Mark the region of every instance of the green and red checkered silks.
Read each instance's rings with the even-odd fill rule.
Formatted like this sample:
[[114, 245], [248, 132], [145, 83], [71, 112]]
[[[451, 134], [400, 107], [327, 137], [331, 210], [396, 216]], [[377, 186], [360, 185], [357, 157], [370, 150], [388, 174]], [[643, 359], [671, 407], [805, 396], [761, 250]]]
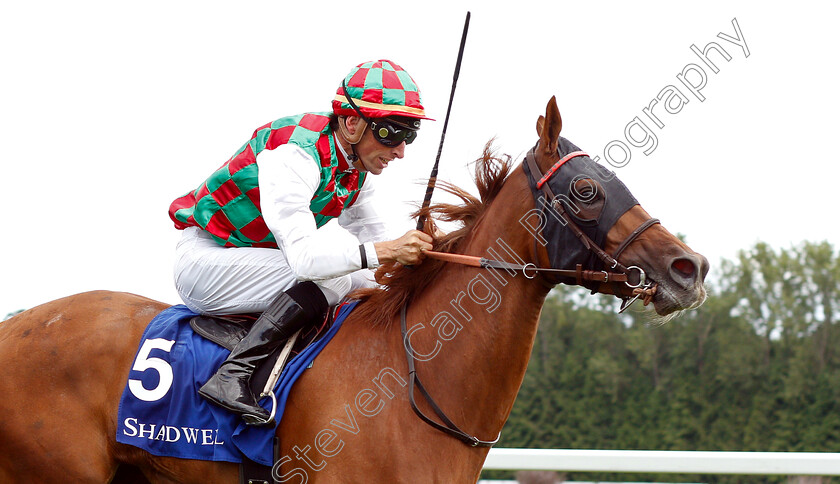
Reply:
[[[349, 95], [365, 116], [377, 118], [395, 115], [424, 119], [428, 119], [423, 108], [419, 89], [414, 81], [408, 73], [395, 63], [387, 60], [380, 60], [363, 63], [352, 69], [344, 80]], [[358, 115], [346, 99], [343, 86], [340, 85], [332, 102], [333, 112], [338, 115]]]
[[329, 113], [307, 113], [279, 119], [256, 130], [251, 139], [194, 191], [174, 200], [169, 209], [170, 216], [178, 229], [197, 226], [209, 232], [219, 244], [228, 247], [278, 247], [261, 214], [256, 157], [264, 150], [271, 150], [283, 144], [295, 144], [320, 163], [321, 180], [309, 206], [319, 228], [354, 203], [364, 182], [365, 174], [349, 168], [347, 161], [336, 150], [334, 136], [329, 126]]

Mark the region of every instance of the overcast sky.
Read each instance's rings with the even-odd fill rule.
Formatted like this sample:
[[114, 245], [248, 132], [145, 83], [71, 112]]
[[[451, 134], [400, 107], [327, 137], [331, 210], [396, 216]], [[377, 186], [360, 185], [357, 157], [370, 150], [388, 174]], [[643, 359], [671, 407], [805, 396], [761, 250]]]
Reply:
[[[377, 180], [384, 211], [394, 217], [399, 234], [413, 226], [407, 215], [425, 192], [416, 182], [427, 176], [438, 149], [465, 12], [473, 15], [441, 163], [440, 177], [472, 189], [467, 165], [493, 136], [498, 149], [519, 159], [536, 141], [535, 122], [551, 95], [557, 95], [566, 137], [591, 154], [622, 161], [624, 145], [631, 156], [617, 171], [645, 208], [715, 264], [760, 240], [782, 248], [805, 241], [837, 240], [838, 108], [837, 14], [816, 2], [802, 1], [776, 8], [772, 2], [704, 2], [681, 8], [676, 2], [427, 2], [218, 2], [214, 1], [72, 2], [4, 2], [0, 8], [1, 65], [0, 148], [3, 156], [0, 315], [86, 290], [107, 289], [132, 292], [174, 304], [179, 303], [172, 281], [173, 248], [179, 236], [166, 214], [171, 200], [194, 188], [249, 138], [254, 129], [276, 118], [302, 112], [328, 110], [338, 84], [353, 65], [379, 58], [391, 59], [409, 71], [420, 86], [427, 112], [439, 121], [426, 123], [404, 160], [393, 163]], [[731, 60], [710, 52], [717, 74], [690, 49], [704, 49], [715, 41]], [[656, 144], [635, 147], [624, 130], [638, 117], [628, 135], [637, 141], [656, 136]], [[693, 93], [678, 77], [698, 86], [702, 68], [706, 86]], [[671, 99], [672, 114], [660, 102], [649, 108], [657, 96]]]

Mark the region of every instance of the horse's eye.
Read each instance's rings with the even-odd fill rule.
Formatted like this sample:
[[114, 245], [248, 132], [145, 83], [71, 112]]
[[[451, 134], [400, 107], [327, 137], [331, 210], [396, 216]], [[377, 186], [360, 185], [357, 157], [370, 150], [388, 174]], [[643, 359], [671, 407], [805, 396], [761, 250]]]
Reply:
[[576, 181], [573, 186], [573, 195], [578, 201], [588, 203], [593, 201], [599, 197], [599, 187], [595, 181], [591, 179], [585, 178]]

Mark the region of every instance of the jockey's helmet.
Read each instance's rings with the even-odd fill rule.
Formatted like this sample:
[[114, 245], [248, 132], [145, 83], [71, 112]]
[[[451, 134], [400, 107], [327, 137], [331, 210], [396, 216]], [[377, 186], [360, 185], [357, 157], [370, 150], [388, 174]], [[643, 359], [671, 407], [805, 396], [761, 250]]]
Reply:
[[371, 118], [398, 117], [412, 129], [419, 129], [419, 119], [432, 119], [426, 117], [418, 87], [410, 75], [394, 62], [387, 60], [380, 60], [363, 63], [353, 68], [342, 81], [332, 102], [333, 113], [340, 116], [355, 115], [363, 118], [367, 121]]

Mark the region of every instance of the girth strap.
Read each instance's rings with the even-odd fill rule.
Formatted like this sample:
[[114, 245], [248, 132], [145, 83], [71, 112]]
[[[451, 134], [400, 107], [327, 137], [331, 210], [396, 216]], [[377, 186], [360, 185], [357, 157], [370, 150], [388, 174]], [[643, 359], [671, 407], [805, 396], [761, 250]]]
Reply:
[[[266, 466], [258, 463], [252, 460], [243, 454], [243, 459], [239, 467], [239, 484], [277, 484], [273, 474], [273, 466]], [[272, 462], [277, 463], [280, 458], [279, 438], [275, 436], [272, 440], [273, 454]]]

